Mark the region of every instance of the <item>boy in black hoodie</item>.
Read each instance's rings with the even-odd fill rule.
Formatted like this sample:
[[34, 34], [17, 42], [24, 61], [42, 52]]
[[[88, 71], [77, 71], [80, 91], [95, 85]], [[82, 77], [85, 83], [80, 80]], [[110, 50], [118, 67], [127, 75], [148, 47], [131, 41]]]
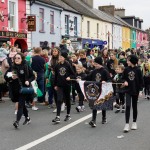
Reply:
[[[110, 81], [111, 78], [110, 77], [109, 72], [101, 65], [103, 65], [103, 61], [101, 57], [96, 57], [94, 60], [93, 64], [95, 67], [95, 68], [91, 73], [87, 75], [88, 76], [84, 78], [84, 80], [91, 81], [95, 81], [103, 83]], [[96, 127], [96, 122], [97, 110], [93, 109], [92, 114], [92, 119], [89, 123], [89, 125], [93, 126], [91, 127]], [[103, 124], [107, 123], [106, 116], [106, 110], [102, 110], [102, 124]]]
[[57, 114], [56, 118], [52, 120], [52, 122], [57, 123], [61, 122], [60, 121], [60, 117], [61, 105], [64, 98], [66, 103], [67, 109], [67, 114], [65, 119], [63, 120], [66, 121], [67, 121], [71, 119], [70, 115], [71, 105], [70, 97], [71, 85], [69, 80], [71, 79], [69, 78], [74, 78], [75, 74], [69, 62], [64, 59], [66, 59], [68, 54], [66, 53], [61, 53], [61, 56], [59, 56], [59, 61], [55, 68], [55, 74], [54, 89], [56, 90], [57, 94]]
[[124, 81], [125, 79], [124, 86], [126, 86], [126, 108], [125, 117], [126, 123], [124, 128], [124, 132], [128, 132], [130, 129], [129, 125], [130, 113], [131, 103], [132, 101], [133, 115], [133, 121], [131, 129], [134, 130], [138, 129], [137, 128], [136, 119], [137, 121], [137, 103], [138, 99], [139, 91], [142, 91], [143, 87], [143, 78], [142, 73], [139, 67], [136, 66], [137, 62], [138, 64], [138, 59], [136, 55], [129, 55], [127, 58], [128, 67], [124, 69], [123, 77]]

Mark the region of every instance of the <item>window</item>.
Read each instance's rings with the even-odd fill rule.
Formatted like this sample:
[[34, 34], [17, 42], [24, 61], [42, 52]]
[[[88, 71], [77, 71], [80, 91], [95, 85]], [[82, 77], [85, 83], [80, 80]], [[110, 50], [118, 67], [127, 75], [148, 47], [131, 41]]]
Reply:
[[45, 9], [41, 8], [39, 10], [39, 30], [40, 32], [44, 32], [44, 10]]
[[67, 15], [65, 15], [65, 34], [68, 35], [69, 35], [69, 16]]
[[10, 30], [17, 31], [17, 26], [18, 28], [17, 23], [17, 17], [16, 19], [17, 15], [17, 6], [15, 5], [17, 5], [15, 1], [11, 0], [13, 1], [9, 1], [9, 5], [8, 3], [9, 7], [9, 26]]
[[56, 44], [57, 43], [53, 42], [51, 44], [51, 48], [54, 48]]
[[54, 11], [50, 11], [50, 33], [54, 33]]
[[99, 24], [97, 22], [97, 38], [99, 38]]
[[87, 37], [90, 37], [90, 21], [87, 21]]
[[74, 17], [74, 35], [77, 36], [77, 17]]

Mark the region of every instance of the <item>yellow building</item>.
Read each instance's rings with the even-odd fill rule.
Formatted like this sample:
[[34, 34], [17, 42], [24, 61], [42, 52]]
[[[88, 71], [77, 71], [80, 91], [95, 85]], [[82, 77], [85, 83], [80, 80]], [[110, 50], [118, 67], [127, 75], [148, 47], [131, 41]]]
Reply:
[[131, 38], [130, 40], [131, 36], [130, 38], [131, 32], [130, 34], [131, 31], [129, 27], [122, 26], [122, 48], [124, 51], [131, 47]]

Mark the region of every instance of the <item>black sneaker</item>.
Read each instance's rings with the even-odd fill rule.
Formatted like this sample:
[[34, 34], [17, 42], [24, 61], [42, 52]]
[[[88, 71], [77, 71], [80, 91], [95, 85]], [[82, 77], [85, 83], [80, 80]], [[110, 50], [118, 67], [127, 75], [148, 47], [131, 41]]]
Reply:
[[28, 117], [29, 118], [25, 118], [25, 122], [24, 120], [23, 125], [29, 124], [31, 121], [32, 120]]
[[56, 116], [55, 119], [52, 120], [53, 123], [60, 123], [60, 117]]
[[102, 124], [106, 124], [107, 123], [107, 119], [106, 118], [102, 118]]
[[17, 129], [19, 126], [19, 122], [17, 121], [16, 120], [13, 124], [13, 126]]
[[66, 115], [65, 119], [64, 120], [64, 121], [68, 121], [72, 119], [71, 118], [70, 115]]
[[96, 127], [96, 122], [92, 120], [89, 122], [90, 127], [91, 126], [92, 127]]
[[121, 112], [120, 111], [120, 109], [118, 109], [114, 112], [117, 113]]

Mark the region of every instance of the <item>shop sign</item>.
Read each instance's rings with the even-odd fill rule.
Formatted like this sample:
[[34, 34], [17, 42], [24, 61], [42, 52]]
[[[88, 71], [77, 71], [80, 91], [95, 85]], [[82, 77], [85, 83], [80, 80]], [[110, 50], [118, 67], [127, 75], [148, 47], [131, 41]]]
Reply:
[[28, 31], [36, 31], [36, 16], [28, 16]]
[[27, 38], [27, 34], [23, 33], [14, 32], [6, 31], [0, 31], [0, 36], [8, 37], [19, 38]]
[[70, 38], [71, 41], [77, 41], [77, 38], [72, 38], [74, 37]]

